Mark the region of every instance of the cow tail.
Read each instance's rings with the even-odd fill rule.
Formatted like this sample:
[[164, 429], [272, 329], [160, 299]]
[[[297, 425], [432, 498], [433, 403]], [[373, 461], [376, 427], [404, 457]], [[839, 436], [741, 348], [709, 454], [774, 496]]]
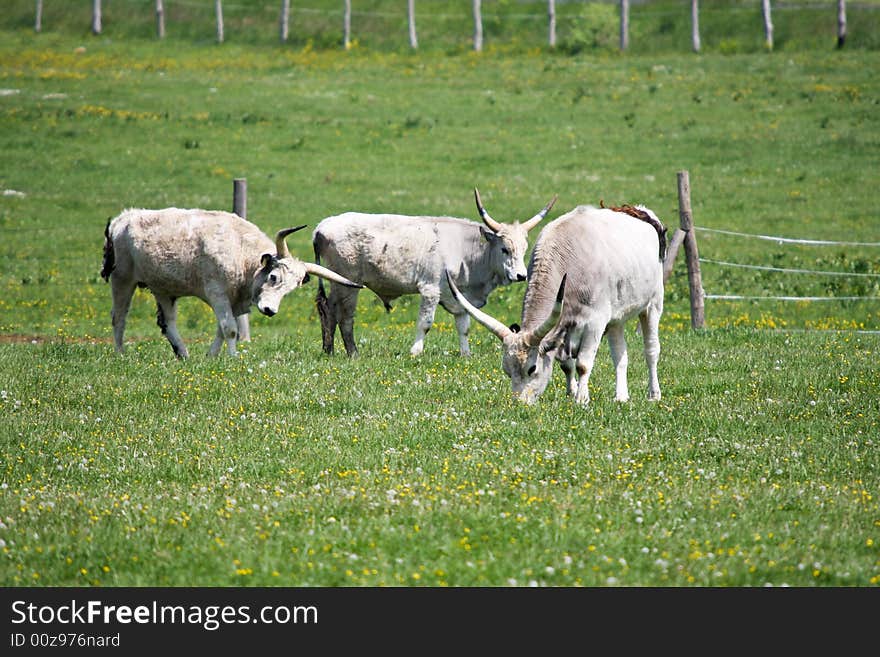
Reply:
[[[317, 292], [315, 300], [317, 310], [321, 324], [323, 349], [327, 353], [332, 353], [333, 347], [335, 328], [330, 307], [328, 298], [324, 288], [323, 278], [318, 277], [318, 283]], [[324, 239], [319, 233], [315, 238], [313, 245], [314, 246], [315, 262], [320, 265], [320, 243]]]
[[115, 268], [115, 255], [114, 248], [109, 229], [112, 218], [107, 221], [104, 232], [103, 262], [100, 274], [105, 281], [109, 280], [110, 275]]

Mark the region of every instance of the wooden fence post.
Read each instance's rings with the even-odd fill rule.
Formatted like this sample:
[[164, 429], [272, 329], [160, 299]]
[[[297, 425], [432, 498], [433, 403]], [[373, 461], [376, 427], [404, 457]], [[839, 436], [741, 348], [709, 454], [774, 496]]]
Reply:
[[483, 43], [483, 29], [481, 11], [481, 0], [473, 0], [474, 33], [473, 40], [473, 49], [478, 52], [482, 51]]
[[416, 27], [415, 8], [415, 0], [408, 0], [408, 26], [410, 47], [414, 50], [418, 48], [418, 44]]
[[705, 324], [704, 311], [704, 292], [702, 286], [698, 250], [694, 232], [691, 205], [689, 175], [688, 171], [684, 170], [677, 173], [678, 185], [680, 228], [683, 234], [683, 242], [688, 273], [691, 320], [692, 329], [703, 329]]
[[157, 31], [158, 38], [163, 39], [165, 36], [165, 16], [163, 0], [156, 0], [156, 9]]
[[224, 29], [222, 5], [222, 0], [215, 0], [215, 9], [217, 28], [217, 43], [224, 43]]
[[694, 52], [700, 52], [701, 47], [701, 43], [699, 29], [699, 0], [691, 0], [692, 35], [692, 48]]
[[290, 0], [283, 0], [282, 2], [279, 22], [280, 26], [280, 40], [282, 43], [286, 43], [289, 36], [289, 24]]
[[[247, 217], [247, 184], [245, 178], [237, 178], [233, 180], [233, 212], [245, 220]], [[250, 341], [249, 315], [247, 313], [236, 318], [238, 331], [240, 341]]]
[[773, 26], [771, 12], [771, 4], [770, 0], [762, 0], [762, 13], [765, 31], [765, 45], [767, 49], [772, 51], [774, 46], [773, 39]]
[[557, 39], [556, 34], [556, 11], [555, 0], [548, 0], [548, 12], [549, 28], [548, 43], [551, 48], [555, 47]]
[[101, 1], [102, 0], [93, 0], [93, 6], [92, 17], [91, 30], [94, 35], [100, 35], [102, 30]]
[[36, 0], [36, 4], [35, 13], [36, 13], [35, 20], [35, 32], [41, 32], [42, 26], [42, 14], [43, 4], [42, 0]]
[[838, 0], [837, 5], [837, 49], [843, 49], [847, 31], [846, 6], [845, 0]]
[[678, 226], [674, 232], [667, 246], [667, 250], [663, 267], [663, 279], [665, 285], [671, 275], [678, 252], [684, 240], [685, 232]]
[[245, 219], [247, 218], [247, 184], [245, 178], [237, 178], [233, 180], [233, 212], [239, 216]]
[[351, 0], [344, 0], [343, 13], [343, 45], [345, 50], [349, 50], [351, 47]]
[[625, 52], [628, 48], [629, 40], [629, 0], [620, 0], [620, 50]]

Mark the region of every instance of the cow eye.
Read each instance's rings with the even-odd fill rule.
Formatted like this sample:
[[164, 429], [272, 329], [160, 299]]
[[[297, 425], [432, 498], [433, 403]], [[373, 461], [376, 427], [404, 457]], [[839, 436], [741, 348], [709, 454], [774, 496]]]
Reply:
[[527, 374], [530, 376], [534, 375], [534, 374], [536, 371], [536, 366], [534, 363], [528, 370]]
[[504, 255], [510, 255], [510, 252], [508, 248], [503, 246], [501, 250]]
[[273, 274], [270, 274], [268, 278], [270, 284], [273, 285], [277, 284], [278, 279], [277, 275]]

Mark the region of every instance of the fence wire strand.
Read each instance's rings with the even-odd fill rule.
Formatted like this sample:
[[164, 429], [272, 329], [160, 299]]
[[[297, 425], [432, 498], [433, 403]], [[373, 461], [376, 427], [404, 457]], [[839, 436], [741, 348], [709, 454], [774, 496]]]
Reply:
[[843, 241], [821, 240], [791, 238], [745, 233], [720, 229], [716, 229], [699, 226], [693, 226], [694, 230], [743, 237], [760, 239], [780, 243], [787, 243], [826, 246], [857, 246], [880, 247], [880, 242], [865, 242]]
[[832, 276], [855, 277], [863, 277], [880, 278], [880, 274], [855, 272], [824, 271], [804, 269], [775, 267], [728, 262], [704, 258], [700, 258], [700, 262], [725, 266], [750, 269], [790, 273], [811, 274]]

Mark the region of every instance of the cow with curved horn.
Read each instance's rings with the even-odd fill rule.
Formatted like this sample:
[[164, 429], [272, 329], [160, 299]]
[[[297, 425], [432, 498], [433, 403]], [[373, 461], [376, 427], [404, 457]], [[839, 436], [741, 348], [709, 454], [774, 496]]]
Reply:
[[503, 343], [502, 368], [510, 378], [514, 395], [523, 402], [532, 403], [543, 393], [550, 380], [554, 358], [566, 376], [568, 393], [584, 406], [589, 403], [589, 379], [602, 336], [607, 337], [616, 376], [616, 400], [629, 400], [627, 377], [628, 358], [624, 330], [626, 321], [638, 315], [648, 372], [648, 400], [660, 400], [661, 394], [657, 372], [660, 347], [658, 332], [664, 297], [661, 250], [665, 231], [654, 213], [643, 206], [633, 206], [643, 213], [642, 218], [615, 209], [580, 206], [546, 225], [536, 240], [529, 266], [529, 278], [523, 300], [521, 326], [507, 326], [474, 306], [459, 292], [450, 273], [446, 271], [447, 283], [456, 300], [476, 320], [495, 334]]
[[251, 303], [267, 316], [275, 315], [284, 296], [307, 281], [310, 273], [343, 286], [362, 287], [357, 283], [319, 265], [302, 261], [290, 254], [285, 238], [306, 225], [279, 231], [274, 241], [253, 224], [232, 213], [197, 209], [166, 208], [161, 210], [129, 209], [108, 221], [105, 231], [104, 256], [101, 276], [112, 284], [112, 321], [116, 351], [124, 351], [123, 335], [132, 297], [136, 287], [148, 287], [157, 301], [157, 323], [179, 358], [187, 358], [188, 351], [176, 327], [177, 299], [193, 295], [211, 306], [217, 320], [217, 333], [208, 353], [216, 357], [225, 341], [230, 355], [236, 355]]
[[[555, 201], [555, 197], [538, 213], [524, 222], [502, 223], [493, 219], [483, 206], [479, 192], [475, 188], [474, 197], [482, 223], [459, 218], [439, 216], [419, 216], [349, 212], [323, 219], [312, 233], [316, 262], [323, 261], [335, 271], [360, 282], [375, 293], [390, 311], [392, 301], [403, 295], [420, 294], [421, 298], [415, 340], [409, 352], [415, 356], [423, 351], [425, 337], [432, 325], [438, 303], [454, 316], [462, 357], [470, 354], [468, 335], [470, 320], [469, 313], [452, 297], [443, 274], [444, 268], [453, 271], [462, 294], [476, 307], [484, 306], [489, 295], [496, 287], [526, 280], [527, 272], [524, 259], [528, 248], [528, 234], [549, 212]], [[338, 325], [348, 356], [358, 355], [352, 328], [359, 291], [333, 283], [328, 297], [320, 280], [316, 302], [321, 320], [324, 352], [333, 353], [335, 332]]]

